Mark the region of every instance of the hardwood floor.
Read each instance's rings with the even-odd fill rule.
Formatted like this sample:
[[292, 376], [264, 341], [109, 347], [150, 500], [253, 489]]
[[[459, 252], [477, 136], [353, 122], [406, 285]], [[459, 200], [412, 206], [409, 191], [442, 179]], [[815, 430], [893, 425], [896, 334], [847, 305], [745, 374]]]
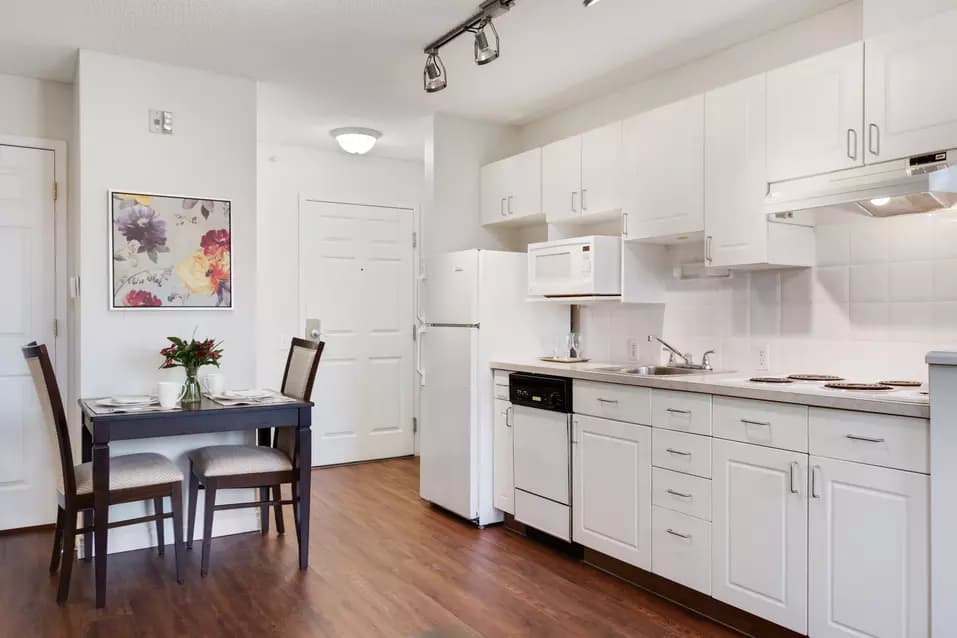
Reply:
[[418, 464], [413, 458], [314, 471], [310, 569], [299, 572], [290, 508], [286, 508], [286, 536], [252, 533], [214, 539], [212, 568], [207, 579], [199, 576], [199, 551], [187, 553], [185, 585], [176, 585], [172, 551], [161, 557], [150, 549], [109, 556], [108, 608], [95, 611], [92, 564], [76, 563], [68, 605], [55, 604], [55, 579], [47, 574], [52, 531], [31, 531], [0, 536], [0, 636], [87, 637], [219, 636], [388, 637], [445, 638], [479, 636], [725, 637], [737, 634], [553, 550], [498, 527], [479, 530], [422, 502], [418, 497]]

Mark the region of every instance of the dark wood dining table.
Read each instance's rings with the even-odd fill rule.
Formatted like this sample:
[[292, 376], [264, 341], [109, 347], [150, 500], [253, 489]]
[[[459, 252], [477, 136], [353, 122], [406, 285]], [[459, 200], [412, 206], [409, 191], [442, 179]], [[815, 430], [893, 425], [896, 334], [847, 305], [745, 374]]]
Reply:
[[[258, 445], [269, 445], [271, 428], [290, 426], [297, 427], [297, 455], [293, 466], [298, 470], [299, 486], [298, 520], [300, 524], [299, 562], [300, 570], [308, 567], [309, 528], [311, 485], [311, 409], [314, 403], [290, 399], [282, 402], [254, 403], [227, 407], [205, 397], [197, 404], [185, 404], [181, 409], [157, 411], [139, 411], [118, 409], [104, 414], [94, 404], [95, 399], [80, 399], [83, 423], [81, 447], [82, 462], [93, 462], [93, 534], [84, 534], [84, 556], [88, 560], [91, 541], [94, 545], [96, 608], [105, 607], [107, 558], [108, 500], [110, 477], [110, 444], [114, 441], [247, 430], [256, 430]], [[84, 513], [84, 527], [89, 527], [89, 511]]]

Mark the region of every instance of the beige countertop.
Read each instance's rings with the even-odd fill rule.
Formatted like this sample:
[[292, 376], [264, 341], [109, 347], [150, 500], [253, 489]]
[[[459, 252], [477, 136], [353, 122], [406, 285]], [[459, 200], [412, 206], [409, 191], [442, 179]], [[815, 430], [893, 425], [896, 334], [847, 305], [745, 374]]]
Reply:
[[[505, 361], [494, 361], [489, 365], [492, 369], [553, 375], [592, 381], [712, 394], [717, 395], [805, 405], [910, 417], [929, 418], [929, 397], [921, 392], [927, 390], [926, 386], [919, 388], [903, 388], [880, 392], [850, 391], [825, 388], [823, 383], [798, 381], [786, 384], [762, 384], [749, 381], [750, 375], [738, 372], [717, 372], [670, 376], [643, 376], [597, 369], [603, 367], [636, 365], [594, 362], [570, 364], [535, 361], [513, 362]], [[762, 372], [760, 376], [777, 376]]]

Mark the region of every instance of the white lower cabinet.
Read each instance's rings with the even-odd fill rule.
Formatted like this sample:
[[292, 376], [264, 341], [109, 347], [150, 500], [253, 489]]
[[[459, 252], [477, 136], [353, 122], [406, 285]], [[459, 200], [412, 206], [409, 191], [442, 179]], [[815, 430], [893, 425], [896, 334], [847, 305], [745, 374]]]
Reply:
[[921, 474], [811, 456], [812, 475], [810, 504], [809, 633], [813, 638], [847, 638], [865, 636], [885, 638], [923, 638], [929, 636], [929, 477]]
[[712, 597], [800, 633], [807, 633], [808, 504], [806, 491], [808, 455], [718, 439], [713, 441], [712, 568]]
[[660, 507], [653, 507], [653, 552], [652, 571], [661, 576], [706, 594], [711, 594], [711, 523], [691, 516]]
[[495, 508], [510, 514], [514, 514], [513, 442], [511, 422], [511, 402], [499, 399], [495, 399], [494, 403], [493, 482], [493, 504]]
[[581, 545], [649, 571], [652, 567], [652, 466], [651, 453], [652, 433], [650, 427], [575, 414], [573, 421], [573, 540]]

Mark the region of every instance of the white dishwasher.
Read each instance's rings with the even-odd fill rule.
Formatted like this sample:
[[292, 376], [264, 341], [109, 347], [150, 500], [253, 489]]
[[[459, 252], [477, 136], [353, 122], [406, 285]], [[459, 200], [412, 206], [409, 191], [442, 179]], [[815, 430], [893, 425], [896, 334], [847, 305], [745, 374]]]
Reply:
[[572, 399], [572, 379], [525, 373], [512, 373], [509, 380], [510, 398], [512, 404], [513, 452], [515, 495], [515, 520], [567, 541], [571, 541], [570, 458], [570, 446]]

